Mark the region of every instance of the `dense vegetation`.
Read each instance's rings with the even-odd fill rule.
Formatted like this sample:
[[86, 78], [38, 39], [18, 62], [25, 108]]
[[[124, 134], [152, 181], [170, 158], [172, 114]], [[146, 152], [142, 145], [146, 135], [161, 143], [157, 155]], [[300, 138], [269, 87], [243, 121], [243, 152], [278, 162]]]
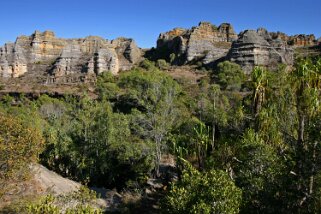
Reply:
[[0, 179], [2, 183], [21, 168], [21, 162], [34, 160], [38, 153], [42, 164], [64, 176], [88, 185], [131, 190], [141, 190], [149, 177], [164, 177], [164, 173], [161, 169], [161, 160], [164, 154], [174, 155], [176, 162], [177, 180], [173, 180], [162, 201], [162, 210], [166, 213], [321, 213], [321, 107], [321, 59], [299, 59], [292, 70], [288, 71], [282, 66], [276, 71], [271, 72], [261, 67], [256, 67], [250, 76], [244, 75], [240, 67], [232, 62], [221, 62], [214, 71], [210, 72], [196, 84], [190, 82], [182, 78], [175, 80], [165, 72], [158, 70], [168, 68], [165, 61], [156, 62], [144, 61], [139, 68], [113, 76], [106, 72], [99, 76], [96, 85], [98, 99], [93, 99], [85, 94], [81, 97], [67, 96], [59, 99], [43, 95], [34, 101], [22, 97], [13, 99], [9, 96], [2, 98], [0, 120], [2, 125], [0, 129]]

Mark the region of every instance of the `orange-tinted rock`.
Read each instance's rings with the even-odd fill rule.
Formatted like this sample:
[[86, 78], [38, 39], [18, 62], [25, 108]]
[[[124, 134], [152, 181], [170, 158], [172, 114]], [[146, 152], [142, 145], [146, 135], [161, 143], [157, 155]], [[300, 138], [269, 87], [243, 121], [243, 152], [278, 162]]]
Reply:
[[312, 46], [317, 45], [317, 42], [315, 37], [312, 33], [311, 35], [299, 34], [301, 35], [290, 36], [288, 42], [288, 44], [294, 46], [299, 47]]
[[171, 53], [175, 53], [175, 55], [181, 58], [181, 62], [185, 63], [196, 60], [201, 60], [205, 63], [208, 63], [223, 57], [227, 54], [228, 51], [231, 46], [232, 41], [236, 40], [237, 36], [233, 29], [231, 25], [227, 23], [223, 23], [218, 27], [208, 22], [200, 22], [198, 26], [190, 29], [176, 28], [168, 32], [160, 34], [157, 43], [157, 51], [162, 52], [167, 51], [167, 54], [161, 54], [160, 58], [163, 57], [168, 58]]
[[[71, 81], [77, 81], [88, 73], [93, 73], [98, 74], [105, 71], [109, 71], [115, 74], [120, 70], [124, 70], [129, 69], [140, 60], [142, 53], [133, 40], [124, 38], [109, 41], [100, 37], [94, 36], [90, 36], [85, 38], [75, 39], [65, 39], [57, 38], [53, 32], [49, 31], [42, 32], [36, 31], [30, 36], [22, 36], [18, 37], [15, 43], [9, 43], [0, 48], [0, 77], [18, 77], [26, 73], [38, 74], [43, 76], [48, 75], [47, 83], [57, 82], [58, 78], [64, 82], [65, 78]], [[71, 75], [75, 75], [75, 77], [64, 78]]]

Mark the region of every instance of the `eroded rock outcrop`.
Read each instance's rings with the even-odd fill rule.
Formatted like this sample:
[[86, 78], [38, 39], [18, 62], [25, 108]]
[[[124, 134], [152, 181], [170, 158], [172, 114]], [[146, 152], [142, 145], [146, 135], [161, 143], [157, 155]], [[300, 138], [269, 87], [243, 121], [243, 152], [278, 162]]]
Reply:
[[291, 36], [281, 32], [268, 32], [265, 28], [260, 28], [256, 30], [246, 30], [238, 35], [234, 32], [233, 27], [229, 24], [225, 23], [217, 27], [207, 22], [201, 22], [198, 26], [190, 29], [176, 28], [168, 32], [160, 34], [157, 42], [156, 55], [155, 59], [162, 58], [172, 62], [171, 54], [175, 54], [176, 60], [174, 64], [184, 64], [192, 62], [200, 61], [206, 64], [216, 64], [223, 60], [230, 60], [241, 65], [246, 72], [250, 73], [253, 67], [258, 65], [267, 67], [272, 70], [277, 68], [280, 63], [291, 66], [293, 64], [294, 52], [299, 49], [306, 50], [316, 47], [321, 42], [316, 39], [314, 35], [305, 35], [303, 34]]
[[173, 53], [180, 58], [181, 63], [186, 63], [197, 60], [201, 60], [205, 64], [223, 57], [227, 54], [231, 46], [232, 41], [237, 40], [237, 35], [234, 31], [232, 26], [228, 23], [224, 23], [217, 27], [208, 22], [200, 22], [198, 26], [190, 29], [176, 28], [168, 32], [160, 34], [157, 43], [157, 50], [159, 50], [161, 56], [163, 51], [168, 55]]
[[18, 44], [9, 43], [4, 45], [4, 46], [0, 48], [0, 77], [17, 77], [27, 72], [27, 62], [23, 48]]
[[271, 32], [270, 34], [273, 39], [280, 39], [284, 41], [290, 46], [295, 48], [298, 47], [305, 47], [314, 46], [318, 45], [318, 42], [316, 38], [313, 34], [308, 35], [304, 34], [300, 34], [291, 36], [289, 36], [281, 32]]
[[30, 36], [22, 36], [18, 37], [15, 43], [9, 43], [0, 48], [0, 77], [18, 77], [24, 74], [32, 73], [34, 75], [47, 75], [46, 83], [67, 82], [76, 82], [85, 80], [87, 76], [96, 75], [106, 71], [116, 74], [121, 70], [125, 70], [130, 69], [133, 65], [141, 60], [142, 54], [141, 50], [132, 39], [122, 38], [110, 41], [96, 36], [90, 36], [85, 38], [75, 39], [62, 39], [55, 37], [54, 33], [50, 31], [41, 32], [37, 31]]
[[266, 30], [261, 28], [256, 31], [252, 30], [247, 30], [241, 33], [240, 34], [238, 40], [234, 42], [228, 56], [228, 59], [241, 65], [243, 69], [246, 73], [250, 73], [254, 66], [262, 66], [267, 67], [273, 70], [277, 68], [280, 63], [287, 65], [293, 65], [293, 49], [289, 47], [285, 41], [279, 38], [273, 38]]

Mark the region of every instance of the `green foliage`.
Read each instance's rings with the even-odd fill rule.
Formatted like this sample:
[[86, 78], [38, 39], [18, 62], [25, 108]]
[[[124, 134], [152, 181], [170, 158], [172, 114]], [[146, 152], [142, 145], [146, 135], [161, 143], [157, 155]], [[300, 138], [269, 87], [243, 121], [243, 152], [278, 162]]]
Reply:
[[237, 187], [235, 185], [225, 172], [221, 171], [213, 170], [203, 173], [199, 172], [190, 165], [187, 170], [183, 172], [181, 180], [176, 183], [173, 183], [170, 190], [163, 203], [163, 211], [166, 213], [227, 213], [231, 214], [235, 213], [239, 213], [239, 209], [241, 202], [242, 194], [241, 190]]
[[132, 139], [129, 127], [129, 120], [124, 114], [113, 113], [110, 104], [105, 102], [99, 103], [84, 98], [78, 103], [78, 107], [70, 112], [74, 119], [69, 117], [56, 120], [46, 134], [47, 140], [50, 143], [42, 157], [45, 164], [51, 168], [84, 183], [88, 182], [93, 184], [106, 186], [115, 185], [119, 187], [123, 186], [127, 181], [131, 179], [135, 180], [151, 170], [152, 165], [150, 161], [152, 154], [144, 152], [150, 150], [149, 145], [141, 141], [129, 141]]
[[60, 212], [59, 208], [55, 205], [53, 204], [54, 202], [54, 197], [51, 195], [49, 195], [42, 199], [41, 200], [39, 204], [30, 204], [27, 209], [28, 209], [27, 213], [34, 214], [48, 213], [49, 214], [59, 214]]
[[[13, 97], [7, 96], [2, 97], [0, 120], [0, 151], [1, 177], [15, 179], [21, 174], [26, 163], [34, 161], [41, 148], [41, 135], [45, 140], [45, 150], [41, 155], [41, 163], [60, 174], [86, 184], [141, 192], [147, 179], [154, 170], [156, 176], [166, 176], [172, 173], [159, 174], [162, 155], [167, 152], [173, 154], [176, 159], [178, 179], [167, 192], [162, 208], [164, 212], [179, 213], [320, 213], [321, 201], [321, 143], [321, 106], [321, 59], [299, 59], [291, 72], [280, 66], [279, 70], [271, 72], [261, 67], [255, 67], [248, 82], [239, 66], [230, 62], [220, 63], [213, 79], [204, 76], [195, 83], [186, 78], [177, 81], [158, 69], [166, 69], [166, 60], [152, 61], [144, 60], [140, 67], [113, 77], [110, 73], [103, 73], [98, 76], [96, 91], [99, 97], [97, 101], [85, 95], [81, 97], [67, 97], [58, 99], [43, 95], [33, 102], [22, 95]], [[85, 204], [91, 201], [92, 193], [86, 190], [74, 194], [68, 198], [55, 198], [53, 203], [50, 197], [34, 206], [34, 209], [60, 210], [59, 201], [74, 198], [82, 202], [77, 211], [69, 210], [70, 213], [89, 213], [96, 212]], [[163, 58], [173, 63], [179, 63], [180, 56], [170, 55]], [[1, 182], [1, 190], [6, 191], [5, 182]], [[191, 166], [197, 166], [198, 171]]]
[[175, 62], [176, 58], [176, 54], [175, 53], [171, 53], [169, 56], [169, 58], [170, 62], [169, 60], [170, 64], [173, 64]]
[[168, 68], [168, 64], [167, 64], [166, 60], [162, 59], [158, 59], [156, 62], [156, 68], [157, 66], [160, 70], [164, 70]]
[[154, 62], [147, 60], [149, 59], [145, 59], [140, 63], [140, 67], [148, 71], [152, 71], [157, 70], [157, 69]]
[[136, 106], [134, 106], [136, 110], [132, 110], [132, 126], [134, 133], [142, 138], [146, 138], [154, 142], [155, 149], [155, 153], [156, 175], [158, 172], [161, 156], [163, 150], [166, 142], [166, 138], [169, 132], [175, 125], [179, 121], [177, 120], [178, 114], [178, 104], [177, 102], [181, 89], [177, 83], [169, 76], [159, 71], [153, 71], [145, 72], [137, 70], [127, 73], [120, 77], [119, 87], [127, 91], [126, 92], [123, 97], [128, 100], [135, 100]]
[[232, 62], [226, 61], [225, 62], [219, 63], [217, 67], [218, 77], [218, 81], [222, 88], [227, 90], [236, 91], [240, 90], [242, 85], [246, 79], [244, 72], [238, 64]]
[[116, 83], [116, 77], [111, 74], [111, 72], [104, 72], [100, 74], [97, 79], [97, 87], [96, 89], [99, 94], [100, 99], [102, 100], [106, 100], [115, 99], [117, 96], [119, 92], [119, 89]]
[[236, 179], [237, 185], [241, 187], [244, 195], [243, 202], [244, 209], [242, 210], [246, 213], [256, 213], [259, 209], [262, 212], [276, 212], [278, 211], [276, 207], [270, 206], [270, 204], [275, 203], [278, 199], [277, 193], [280, 189], [279, 185], [281, 184], [279, 181], [284, 172], [284, 165], [277, 152], [273, 147], [265, 143], [259, 135], [252, 130], [248, 130], [244, 135], [237, 153], [239, 162], [237, 168], [237, 178]]
[[[94, 202], [96, 198], [96, 193], [88, 188], [81, 187], [79, 190], [66, 195], [56, 196], [48, 195], [44, 197], [38, 201], [30, 203], [26, 207], [27, 213], [34, 214], [44, 214], [42, 213], [51, 214], [58, 214], [63, 212], [67, 214], [101, 214], [102, 210], [91, 206], [90, 203]], [[67, 207], [71, 202], [72, 207]], [[72, 204], [77, 203], [76, 207]]]
[[13, 117], [14, 116], [6, 115], [0, 112], [0, 167], [1, 165], [0, 174], [0, 188], [1, 190], [0, 195], [1, 197], [1, 192], [6, 190], [6, 181], [14, 179], [18, 180], [24, 174], [24, 170], [29, 163], [36, 162], [39, 154], [42, 150], [43, 146], [43, 140], [40, 131], [31, 127], [26, 127], [20, 120]]

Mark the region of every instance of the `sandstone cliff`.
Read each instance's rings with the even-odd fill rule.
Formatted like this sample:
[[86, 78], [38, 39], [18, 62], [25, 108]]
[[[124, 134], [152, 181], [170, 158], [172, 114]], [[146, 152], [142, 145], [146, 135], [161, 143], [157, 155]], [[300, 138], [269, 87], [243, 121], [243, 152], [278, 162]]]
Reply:
[[293, 47], [299, 47], [314, 46], [318, 44], [318, 42], [313, 34], [308, 35], [302, 34], [295, 35], [293, 36], [289, 36], [281, 32], [271, 32], [270, 34], [273, 39], [280, 39], [284, 41], [289, 45]]
[[168, 32], [160, 34], [157, 41], [156, 58], [163, 58], [171, 61], [170, 54], [175, 54], [176, 58], [175, 64], [184, 64], [197, 61], [200, 61], [205, 64], [216, 64], [220, 61], [225, 60], [230, 60], [240, 64], [247, 73], [251, 72], [252, 68], [258, 65], [265, 66], [273, 70], [281, 63], [291, 66], [293, 64], [294, 50], [299, 49], [307, 50], [317, 46], [320, 41], [316, 40], [315, 35], [304, 35], [304, 34], [289, 36], [281, 32], [268, 32], [265, 28], [260, 28], [256, 31], [252, 30], [246, 30], [238, 35], [234, 32], [233, 27], [229, 24], [225, 23], [217, 27], [207, 22], [201, 22], [199, 26], [188, 29], [176, 28]]
[[50, 31], [41, 32], [37, 31], [30, 36], [22, 36], [18, 37], [15, 43], [9, 43], [0, 48], [0, 77], [17, 77], [29, 74], [46, 76], [46, 83], [63, 82], [72, 82], [83, 81], [104, 71], [109, 71], [116, 75], [121, 70], [128, 70], [136, 63], [141, 60], [142, 53], [135, 43], [132, 39], [120, 38], [115, 40], [109, 41], [100, 37], [93, 36], [77, 39], [62, 39], [55, 37], [54, 33]]
[[231, 46], [231, 42], [237, 39], [237, 35], [234, 31], [232, 26], [228, 23], [224, 23], [217, 27], [208, 22], [200, 22], [198, 26], [188, 29], [176, 28], [168, 32], [160, 34], [160, 35], [157, 41], [157, 50], [163, 51], [167, 51], [167, 55], [173, 53], [179, 58], [181, 58], [181, 63], [187, 63], [196, 60], [202, 60], [205, 64], [210, 62], [226, 56], [227, 53]]
[[277, 68], [280, 63], [287, 65], [293, 65], [293, 49], [287, 45], [287, 43], [279, 37], [273, 38], [269, 32], [262, 28], [261, 28], [256, 31], [252, 30], [247, 30], [241, 33], [240, 34], [238, 40], [234, 42], [230, 51], [227, 58], [233, 62], [241, 65], [243, 69], [246, 73], [250, 73], [254, 66], [262, 66], [267, 67], [273, 70]]

